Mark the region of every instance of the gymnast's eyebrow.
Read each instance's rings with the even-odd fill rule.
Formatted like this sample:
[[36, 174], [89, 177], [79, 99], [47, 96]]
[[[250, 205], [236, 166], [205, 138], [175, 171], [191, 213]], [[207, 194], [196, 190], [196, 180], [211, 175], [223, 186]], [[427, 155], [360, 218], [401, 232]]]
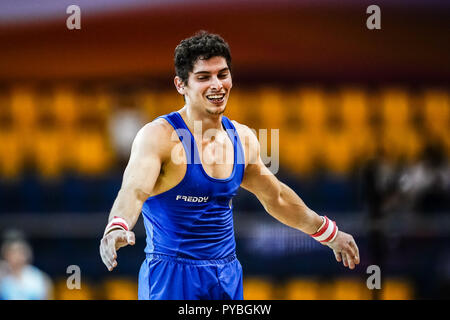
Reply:
[[[203, 73], [205, 74], [209, 74], [212, 72], [206, 71], [198, 71], [193, 74], [199, 74]], [[227, 67], [224, 68], [218, 71], [218, 73], [224, 72], [225, 71], [229, 71], [229, 68]]]

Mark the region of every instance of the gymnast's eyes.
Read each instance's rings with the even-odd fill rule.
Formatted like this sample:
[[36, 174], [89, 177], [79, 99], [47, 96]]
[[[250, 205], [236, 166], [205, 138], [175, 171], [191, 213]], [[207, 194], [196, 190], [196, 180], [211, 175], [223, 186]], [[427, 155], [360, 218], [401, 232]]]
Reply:
[[[197, 80], [201, 81], [205, 81], [210, 79], [210, 76], [202, 75], [204, 76], [199, 76], [198, 75]], [[221, 79], [226, 79], [228, 77], [229, 73], [228, 72], [226, 73], [222, 73], [218, 75], [218, 78]]]

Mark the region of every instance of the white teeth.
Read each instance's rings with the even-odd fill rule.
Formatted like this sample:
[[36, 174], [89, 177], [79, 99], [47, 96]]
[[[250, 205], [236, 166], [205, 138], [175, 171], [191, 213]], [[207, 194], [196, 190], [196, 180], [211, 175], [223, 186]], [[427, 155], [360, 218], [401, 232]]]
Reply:
[[222, 95], [211, 95], [207, 96], [208, 98], [213, 99], [220, 99], [224, 97], [223, 93]]

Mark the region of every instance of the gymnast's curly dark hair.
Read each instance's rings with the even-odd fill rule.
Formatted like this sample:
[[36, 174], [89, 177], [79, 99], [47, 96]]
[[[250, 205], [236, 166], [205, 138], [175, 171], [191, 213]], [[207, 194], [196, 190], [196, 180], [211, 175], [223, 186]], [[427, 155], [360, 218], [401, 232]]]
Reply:
[[182, 40], [175, 49], [174, 60], [176, 75], [187, 85], [189, 72], [192, 72], [194, 65], [198, 59], [202, 59], [206, 60], [213, 57], [218, 56], [224, 57], [231, 72], [231, 55], [229, 46], [222, 37], [216, 34], [212, 34], [202, 30], [197, 33], [192, 37]]

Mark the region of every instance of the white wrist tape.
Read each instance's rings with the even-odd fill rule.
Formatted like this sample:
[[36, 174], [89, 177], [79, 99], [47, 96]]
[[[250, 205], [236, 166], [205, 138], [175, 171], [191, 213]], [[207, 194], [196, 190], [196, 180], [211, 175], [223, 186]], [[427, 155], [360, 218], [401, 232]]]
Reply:
[[333, 241], [337, 235], [338, 231], [338, 227], [337, 227], [335, 222], [331, 220], [327, 217], [326, 216], [322, 216], [323, 222], [321, 226], [316, 233], [312, 234], [311, 236], [316, 240], [324, 244], [328, 243]]
[[113, 218], [107, 225], [104, 232], [104, 236], [109, 232], [114, 229], [122, 229], [126, 231], [129, 231], [129, 227], [127, 223], [124, 219], [120, 217], [114, 216]]

